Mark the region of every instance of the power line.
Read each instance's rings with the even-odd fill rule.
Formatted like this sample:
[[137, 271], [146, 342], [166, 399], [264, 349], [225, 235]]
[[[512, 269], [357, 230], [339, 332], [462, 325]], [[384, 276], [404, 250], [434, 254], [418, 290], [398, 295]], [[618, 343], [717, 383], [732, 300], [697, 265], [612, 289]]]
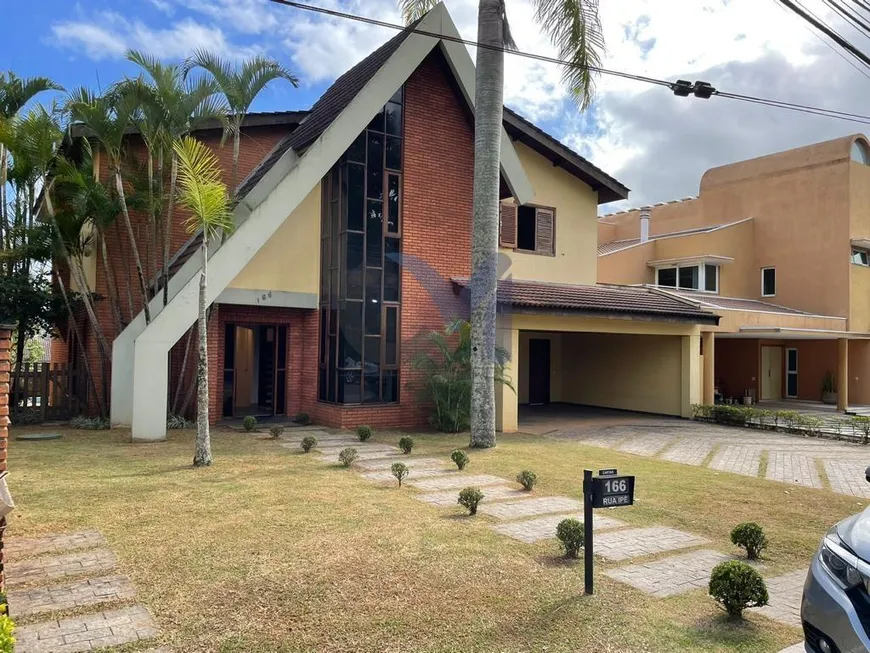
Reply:
[[870, 66], [870, 58], [859, 49], [819, 19], [798, 6], [791, 0], [777, 0], [783, 5], [798, 15], [824, 33], [835, 42], [866, 65]]
[[[597, 73], [670, 88], [675, 94], [683, 96], [691, 94], [704, 98], [715, 96], [782, 109], [865, 124], [870, 124], [870, 116], [752, 96], [721, 91], [704, 82], [689, 82], [681, 79], [675, 82], [588, 65], [588, 70]], [[269, 0], [276, 4], [321, 14], [401, 31], [406, 31], [475, 47], [483, 48], [548, 63], [553, 63], [564, 66], [577, 67], [573, 62], [534, 53], [509, 49], [504, 47], [481, 43], [471, 40], [389, 22], [298, 2], [294, 0]], [[791, 0], [777, 0], [792, 5]], [[821, 29], [832, 31], [823, 24]], [[841, 36], [835, 35], [841, 41], [846, 41]], [[870, 67], [870, 58], [865, 57], [867, 63]]]

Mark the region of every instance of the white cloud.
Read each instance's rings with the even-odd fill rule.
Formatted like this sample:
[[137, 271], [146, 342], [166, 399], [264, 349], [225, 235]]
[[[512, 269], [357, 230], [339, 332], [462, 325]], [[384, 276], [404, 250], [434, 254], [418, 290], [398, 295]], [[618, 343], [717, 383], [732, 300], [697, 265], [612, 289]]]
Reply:
[[131, 21], [116, 12], [103, 12], [89, 20], [63, 21], [54, 23], [51, 28], [54, 38], [52, 43], [61, 47], [81, 51], [91, 59], [117, 58], [122, 57], [127, 49], [143, 49], [168, 59], [182, 59], [198, 48], [204, 48], [221, 55], [234, 58], [244, 58], [262, 51], [258, 46], [242, 46], [231, 43], [219, 27], [203, 25], [190, 18], [175, 22], [166, 28], [153, 28], [138, 20]]
[[159, 11], [165, 14], [170, 16], [174, 14], [174, 7], [169, 0], [149, 0], [147, 1]]
[[228, 29], [251, 34], [259, 34], [273, 31], [279, 23], [275, 14], [278, 9], [265, 0], [175, 0], [181, 5], [192, 11], [206, 15], [216, 22], [224, 24]]

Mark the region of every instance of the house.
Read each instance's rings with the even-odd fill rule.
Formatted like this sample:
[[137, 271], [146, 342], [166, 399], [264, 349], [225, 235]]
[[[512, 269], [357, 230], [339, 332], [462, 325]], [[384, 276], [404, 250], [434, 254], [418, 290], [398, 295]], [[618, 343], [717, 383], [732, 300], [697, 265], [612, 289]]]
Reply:
[[[722, 318], [704, 339], [704, 359], [713, 351], [713, 368], [707, 370], [719, 395], [737, 399], [747, 395], [759, 400], [794, 399], [820, 401], [826, 376], [836, 384], [838, 408], [870, 403], [870, 182], [870, 147], [865, 136], [854, 135], [707, 170], [701, 179], [699, 196], [604, 216], [599, 219], [598, 277], [601, 282], [644, 285], [666, 290], [676, 297], [688, 298]], [[713, 389], [705, 387], [708, 403]]]
[[[414, 28], [402, 31], [338, 79], [307, 113], [281, 116], [279, 125], [262, 116], [260, 145], [272, 142], [269, 152], [247, 151], [245, 161], [261, 156], [239, 187], [235, 231], [225, 241], [212, 244], [208, 275], [211, 418], [306, 412], [317, 422], [333, 426], [425, 426], [430, 410], [417, 400], [414, 356], [428, 349], [426, 335], [468, 311], [467, 289], [471, 266], [474, 66], [444, 5], [438, 4]], [[498, 341], [509, 353], [517, 392], [502, 387], [498, 397], [498, 427], [506, 432], [518, 429], [519, 404], [578, 403], [687, 416], [700, 397], [700, 330], [714, 327], [720, 318], [692, 301], [654, 288], [596, 285], [597, 206], [629, 195], [626, 187], [515, 113], [506, 109], [502, 136], [500, 270]], [[136, 441], [164, 438], [167, 397], [176, 396], [186, 338], [197, 317], [199, 257], [194, 255], [199, 240], [173, 234], [175, 252], [165, 308], [160, 295], [151, 300], [152, 322], [139, 313], [112, 339], [111, 418], [115, 425], [131, 425]]]

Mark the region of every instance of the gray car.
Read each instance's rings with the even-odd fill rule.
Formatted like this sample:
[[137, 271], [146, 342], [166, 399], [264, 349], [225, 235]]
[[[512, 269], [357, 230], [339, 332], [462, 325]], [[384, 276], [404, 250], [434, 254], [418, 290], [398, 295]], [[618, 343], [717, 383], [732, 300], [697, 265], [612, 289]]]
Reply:
[[[870, 653], [870, 558], [870, 507], [863, 512], [844, 519], [827, 532], [812, 562], [804, 588], [801, 611], [805, 640], [805, 648], [808, 653]], [[870, 483], [870, 467], [865, 474]]]

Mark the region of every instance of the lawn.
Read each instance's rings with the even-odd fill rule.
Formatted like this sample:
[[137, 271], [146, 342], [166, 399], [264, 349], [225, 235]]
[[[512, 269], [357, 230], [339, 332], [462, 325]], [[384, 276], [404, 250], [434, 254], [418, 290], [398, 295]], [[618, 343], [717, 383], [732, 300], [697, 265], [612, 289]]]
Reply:
[[[594, 597], [584, 597], [582, 563], [565, 563], [554, 542], [530, 546], [490, 532], [488, 516], [463, 517], [460, 508], [442, 510], [413, 500], [414, 488], [372, 485], [357, 474], [283, 448], [262, 437], [219, 431], [213, 434], [214, 468], [192, 470], [193, 432], [173, 431], [167, 443], [132, 445], [123, 431], [97, 433], [65, 430], [62, 441], [18, 443], [13, 436], [28, 429], [13, 429], [9, 450], [10, 485], [19, 508], [10, 517], [9, 536], [33, 535], [95, 527], [103, 533], [164, 632], [164, 642], [183, 652], [410, 651], [444, 652], [691, 651], [775, 652], [799, 639], [799, 631], [750, 614], [745, 624], [733, 625], [702, 591], [666, 600], [654, 599], [599, 574]], [[862, 507], [861, 502], [839, 495], [531, 436], [502, 436], [496, 450], [470, 452], [469, 474], [490, 473], [511, 478], [524, 467], [538, 472], [538, 494], [579, 496], [583, 468], [615, 467], [637, 476], [637, 505], [611, 513], [629, 523], [667, 525], [709, 537], [720, 551], [734, 552], [727, 533], [739, 521], [754, 520], [764, 525], [771, 541], [765, 576], [806, 566], [827, 526]], [[466, 437], [415, 433], [415, 453], [442, 456], [467, 443]], [[374, 439], [395, 444], [399, 434], [378, 432]]]

